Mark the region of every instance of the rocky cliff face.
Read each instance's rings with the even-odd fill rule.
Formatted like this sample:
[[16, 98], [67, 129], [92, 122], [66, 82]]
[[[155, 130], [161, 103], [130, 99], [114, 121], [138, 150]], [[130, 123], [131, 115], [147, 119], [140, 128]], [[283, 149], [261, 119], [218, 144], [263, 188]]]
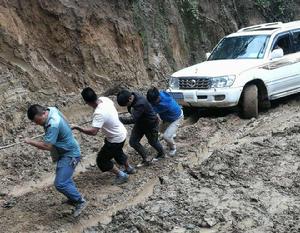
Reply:
[[300, 1], [262, 0], [251, 1], [247, 0], [236, 1], [214, 0], [151, 0], [147, 1], [129, 0], [51, 0], [0, 0], [0, 114], [0, 140], [3, 144], [9, 135], [15, 135], [13, 128], [18, 131], [24, 128], [25, 111], [29, 103], [35, 102], [62, 105], [72, 102], [76, 104], [78, 96], [78, 90], [87, 84], [94, 87], [100, 92], [112, 93], [121, 86], [144, 87], [153, 84], [158, 85], [160, 80], [168, 74], [187, 65], [201, 61], [204, 57], [205, 52], [210, 51], [221, 37], [243, 26], [269, 21], [281, 20], [288, 21], [298, 18]]

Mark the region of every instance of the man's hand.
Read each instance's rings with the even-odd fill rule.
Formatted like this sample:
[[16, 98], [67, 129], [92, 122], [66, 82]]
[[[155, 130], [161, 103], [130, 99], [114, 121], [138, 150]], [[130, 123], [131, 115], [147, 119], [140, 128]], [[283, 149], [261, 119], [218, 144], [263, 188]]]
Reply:
[[124, 117], [119, 116], [119, 118], [120, 122], [126, 125], [131, 124], [137, 123], [136, 122], [133, 116], [131, 115], [132, 116]]
[[97, 135], [97, 134], [99, 130], [99, 128], [93, 127], [87, 128], [83, 128], [79, 126], [76, 125], [72, 125], [71, 128], [73, 130], [77, 130], [82, 133], [93, 136]]
[[81, 132], [82, 130], [82, 128], [80, 126], [76, 125], [72, 125], [74, 124], [70, 125], [71, 129], [73, 130], [77, 130]]
[[25, 144], [26, 143], [27, 144], [31, 144], [33, 140], [27, 137], [24, 139]]
[[162, 121], [159, 114], [157, 114], [158, 121], [161, 122]]
[[50, 151], [53, 149], [53, 146], [50, 144], [40, 141], [36, 141], [29, 138], [25, 138], [24, 141], [24, 143], [31, 145], [38, 148], [38, 149]]

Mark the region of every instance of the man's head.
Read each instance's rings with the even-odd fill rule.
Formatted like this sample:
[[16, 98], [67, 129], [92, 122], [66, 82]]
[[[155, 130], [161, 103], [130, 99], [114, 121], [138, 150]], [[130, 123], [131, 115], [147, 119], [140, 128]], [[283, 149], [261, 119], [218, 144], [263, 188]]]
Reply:
[[134, 98], [133, 94], [130, 91], [126, 90], [121, 90], [117, 95], [117, 101], [120, 106], [130, 106], [132, 103], [134, 99]]
[[84, 98], [85, 103], [94, 108], [98, 107], [97, 106], [97, 102], [98, 98], [97, 95], [93, 89], [89, 87], [85, 88], [84, 88], [81, 93], [83, 100]]
[[153, 87], [149, 89], [147, 93], [147, 99], [151, 104], [155, 104], [159, 103], [160, 99], [159, 90], [155, 87]]
[[47, 108], [44, 107], [40, 105], [36, 104], [29, 106], [27, 113], [28, 119], [37, 124], [37, 125], [41, 125], [41, 126], [45, 125], [46, 122], [48, 117], [48, 113]]

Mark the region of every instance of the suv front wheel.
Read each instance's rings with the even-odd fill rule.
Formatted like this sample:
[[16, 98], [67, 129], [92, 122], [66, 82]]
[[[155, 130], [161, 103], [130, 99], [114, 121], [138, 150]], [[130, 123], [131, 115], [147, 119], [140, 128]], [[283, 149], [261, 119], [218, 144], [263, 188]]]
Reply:
[[252, 84], [247, 86], [244, 89], [242, 98], [241, 107], [243, 118], [249, 119], [250, 118], [259, 116], [258, 115], [258, 89], [256, 85]]

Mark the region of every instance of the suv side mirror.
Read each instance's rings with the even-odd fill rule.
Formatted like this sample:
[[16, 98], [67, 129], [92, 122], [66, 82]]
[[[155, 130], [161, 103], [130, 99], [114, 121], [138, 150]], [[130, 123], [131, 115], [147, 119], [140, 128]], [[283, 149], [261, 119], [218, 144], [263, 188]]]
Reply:
[[206, 59], [208, 59], [210, 57], [211, 53], [206, 53]]
[[271, 52], [270, 60], [271, 59], [272, 60], [278, 58], [282, 58], [284, 55], [283, 49], [279, 48], [275, 49]]

